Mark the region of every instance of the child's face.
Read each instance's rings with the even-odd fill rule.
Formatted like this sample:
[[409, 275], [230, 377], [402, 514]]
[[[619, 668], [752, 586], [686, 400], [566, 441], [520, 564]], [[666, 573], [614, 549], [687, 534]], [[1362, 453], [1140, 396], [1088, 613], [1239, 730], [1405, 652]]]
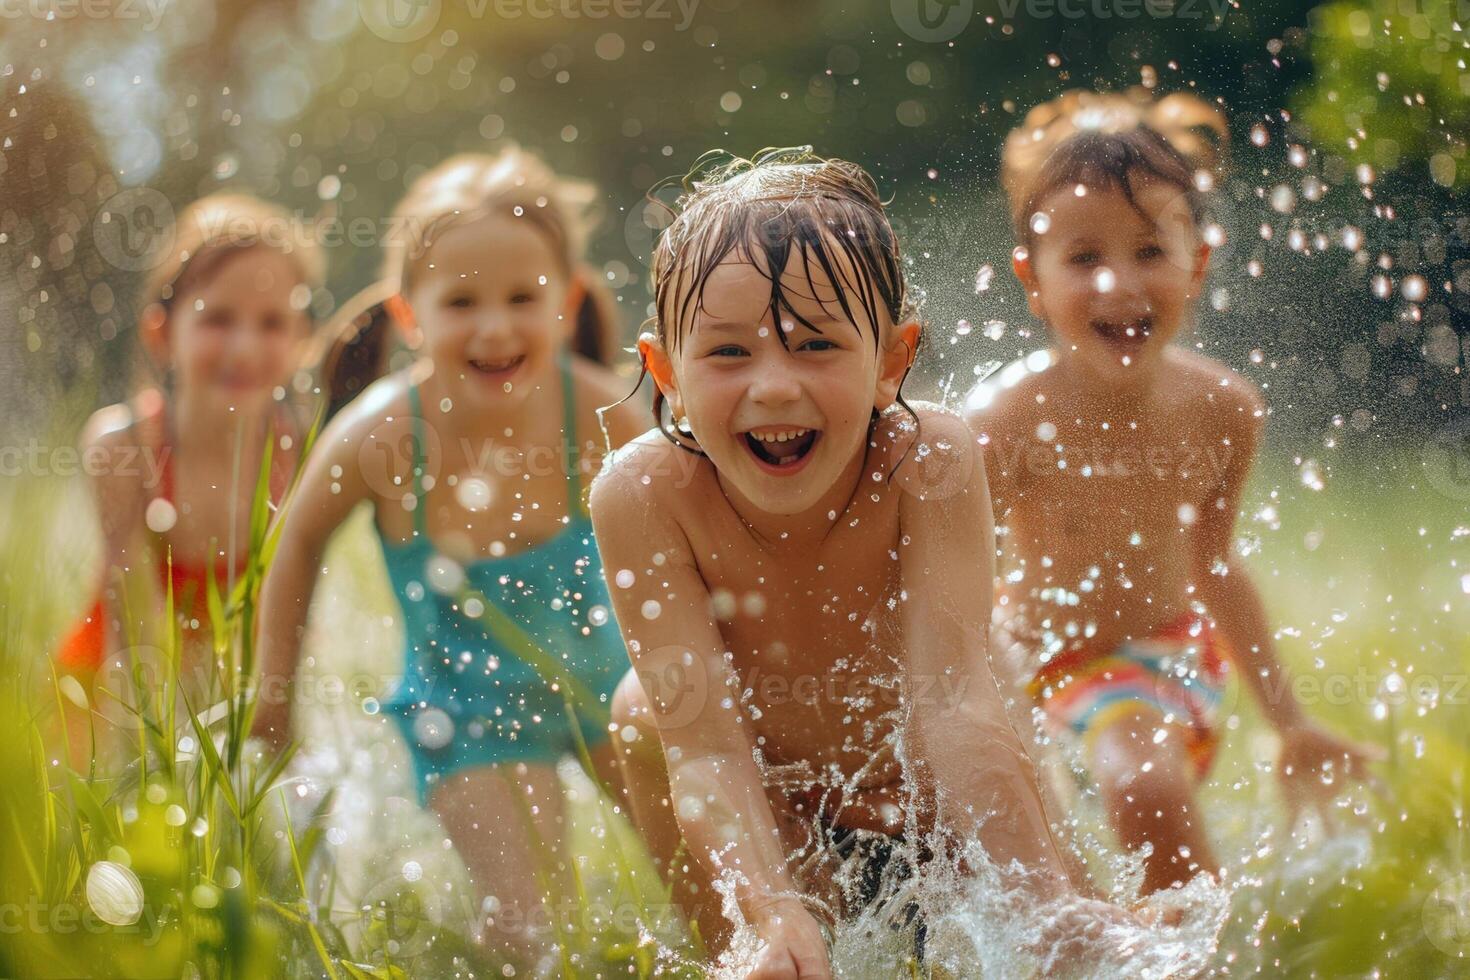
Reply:
[[521, 402], [529, 391], [554, 368], [556, 356], [569, 335], [569, 278], [546, 233], [525, 219], [494, 215], [450, 227], [417, 262], [406, 299], [438, 378], [454, 400], [482, 408], [501, 409]]
[[[770, 514], [800, 514], [817, 504], [865, 447], [872, 411], [892, 404], [918, 334], [910, 325], [900, 336], [884, 315], [879, 331], [891, 353], [880, 360], [877, 340], [856, 296], [848, 300], [861, 324], [846, 320], [832, 284], [813, 259], [810, 282], [797, 250], [793, 250], [782, 280], [783, 291], [797, 313], [822, 332], [811, 329], [783, 309], [777, 322], [770, 309], [771, 282], [766, 272], [733, 254], [706, 279], [700, 303], [672, 358], [674, 410], [685, 415], [697, 441], [724, 479], [750, 502]], [[786, 331], [786, 345], [776, 334]]]
[[298, 268], [288, 257], [266, 247], [253, 247], [227, 257], [208, 278], [178, 295], [167, 317], [166, 333], [168, 352], [178, 383], [225, 406], [246, 410], [263, 408], [272, 400], [275, 387], [287, 385], [298, 363], [299, 346], [308, 333], [308, 321], [303, 311], [293, 306], [292, 294], [303, 282]]
[[1184, 192], [1168, 183], [1133, 180], [1135, 207], [1118, 188], [1085, 188], [1080, 197], [1075, 187], [1061, 187], [1041, 200], [1032, 228], [1045, 227], [1033, 237], [1028, 257], [1017, 259], [1017, 272], [1026, 287], [1033, 313], [1045, 321], [1054, 333], [1062, 357], [1076, 357], [1089, 372], [1113, 384], [1134, 384], [1148, 378], [1159, 363], [1166, 347], [1188, 318], [1202, 283], [1209, 248], [1200, 240]]

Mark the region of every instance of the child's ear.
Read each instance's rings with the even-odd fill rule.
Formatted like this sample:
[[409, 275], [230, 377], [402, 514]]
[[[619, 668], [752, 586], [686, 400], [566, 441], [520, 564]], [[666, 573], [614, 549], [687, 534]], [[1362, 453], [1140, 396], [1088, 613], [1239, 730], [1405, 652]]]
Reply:
[[1044, 319], [1044, 312], [1040, 299], [1039, 289], [1029, 252], [1025, 247], [1017, 247], [1012, 253], [1014, 273], [1024, 288], [1031, 313], [1038, 319]]
[[576, 274], [569, 281], [561, 319], [565, 330], [565, 336], [569, 338], [575, 336], [577, 326], [578, 316], [587, 297], [588, 291], [586, 280], [582, 274]]
[[672, 369], [671, 359], [663, 343], [654, 332], [648, 331], [640, 334], [637, 343], [637, 347], [642, 363], [653, 378], [656, 385], [669, 403], [671, 411], [676, 419], [684, 414], [682, 401]]
[[917, 321], [909, 321], [895, 327], [893, 340], [880, 360], [878, 381], [874, 406], [881, 412], [896, 403], [901, 385], [913, 362], [919, 341], [921, 326]]
[[1199, 296], [1208, 269], [1209, 261], [1213, 249], [1207, 242], [1201, 242], [1198, 247], [1193, 268], [1191, 271], [1190, 294], [1192, 298]]
[[402, 293], [395, 293], [384, 300], [384, 306], [390, 315], [392, 321], [410, 347], [416, 349], [422, 343], [422, 334], [412, 310]]
[[170, 362], [168, 323], [167, 312], [161, 303], [154, 302], [149, 304], [143, 311], [140, 321], [140, 335], [147, 353], [161, 369], [167, 369]]

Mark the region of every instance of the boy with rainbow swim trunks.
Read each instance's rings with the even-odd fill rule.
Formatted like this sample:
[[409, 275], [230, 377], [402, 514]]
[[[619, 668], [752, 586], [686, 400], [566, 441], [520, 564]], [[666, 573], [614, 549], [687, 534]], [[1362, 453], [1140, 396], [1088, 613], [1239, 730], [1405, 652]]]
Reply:
[[1359, 774], [1371, 753], [1309, 721], [1286, 691], [1262, 601], [1231, 544], [1237, 509], [1265, 422], [1265, 402], [1253, 383], [1214, 360], [1169, 343], [1192, 319], [1211, 253], [1202, 228], [1204, 199], [1226, 130], [1220, 113], [1194, 96], [1104, 95], [1073, 91], [1032, 111], [1006, 142], [1002, 167], [1018, 241], [1013, 264], [1034, 313], [1052, 332], [1053, 346], [983, 382], [968, 396], [967, 415], [984, 445], [1007, 563], [997, 617], [1012, 661], [1053, 734], [1081, 737], [1089, 769], [1120, 842], [1129, 849], [1150, 845], [1143, 886], [1150, 892], [1220, 869], [1194, 796], [1219, 741], [1217, 709], [1232, 662], [1282, 739], [1278, 771], [1292, 800], [1334, 778]]

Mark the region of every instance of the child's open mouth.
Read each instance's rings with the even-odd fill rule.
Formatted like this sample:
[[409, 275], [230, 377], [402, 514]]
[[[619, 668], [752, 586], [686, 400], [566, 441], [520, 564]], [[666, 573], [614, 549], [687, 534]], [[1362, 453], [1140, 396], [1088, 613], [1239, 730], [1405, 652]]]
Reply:
[[788, 475], [800, 469], [812, 450], [820, 435], [820, 430], [808, 428], [796, 428], [762, 427], [758, 430], [749, 430], [743, 434], [743, 441], [757, 462], [769, 472]]
[[519, 355], [512, 358], [494, 361], [479, 359], [470, 359], [468, 363], [473, 371], [478, 375], [490, 381], [503, 381], [510, 377], [520, 366], [525, 361], [525, 355]]
[[1124, 321], [1093, 320], [1090, 324], [1096, 333], [1110, 344], [1120, 348], [1135, 349], [1142, 346], [1151, 334], [1152, 326], [1152, 316], [1146, 316]]

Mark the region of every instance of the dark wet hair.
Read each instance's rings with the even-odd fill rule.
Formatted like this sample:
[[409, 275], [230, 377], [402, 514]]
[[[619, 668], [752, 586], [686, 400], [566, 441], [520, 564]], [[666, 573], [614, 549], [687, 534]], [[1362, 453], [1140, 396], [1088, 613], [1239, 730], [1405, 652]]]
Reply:
[[[1135, 197], [1135, 180], [1160, 181], [1181, 190], [1196, 227], [1204, 222], [1205, 191], [1223, 157], [1229, 133], [1221, 111], [1195, 96], [1178, 92], [1156, 102], [1150, 92], [1137, 87], [1121, 94], [1074, 90], [1032, 109], [1006, 140], [1002, 154], [1001, 178], [1011, 202], [1012, 217], [1017, 243], [1030, 248], [1036, 240], [1029, 220], [1042, 200], [1060, 188], [1078, 185], [1118, 190], [1142, 214]], [[1211, 179], [1200, 181], [1195, 178], [1203, 171]]]
[[[703, 155], [680, 181], [683, 191], [672, 210], [673, 220], [658, 239], [652, 262], [655, 314], [646, 324], [670, 352], [675, 352], [702, 305], [705, 285], [716, 268], [732, 254], [762, 270], [770, 281], [769, 309], [778, 323], [785, 314], [817, 333], [822, 332], [795, 310], [781, 282], [791, 255], [796, 253], [810, 285], [815, 267], [835, 286], [835, 301], [845, 319], [859, 329], [865, 319], [881, 351], [883, 322], [898, 325], [916, 313], [908, 294], [899, 247], [872, 176], [855, 163], [816, 156], [809, 147], [764, 149], [748, 160], [717, 150]], [[691, 433], [663, 420], [663, 394], [655, 389], [652, 408], [659, 430], [679, 447], [702, 455]], [[786, 330], [777, 330], [783, 347], [789, 344]], [[897, 402], [914, 415], [900, 392]]]

